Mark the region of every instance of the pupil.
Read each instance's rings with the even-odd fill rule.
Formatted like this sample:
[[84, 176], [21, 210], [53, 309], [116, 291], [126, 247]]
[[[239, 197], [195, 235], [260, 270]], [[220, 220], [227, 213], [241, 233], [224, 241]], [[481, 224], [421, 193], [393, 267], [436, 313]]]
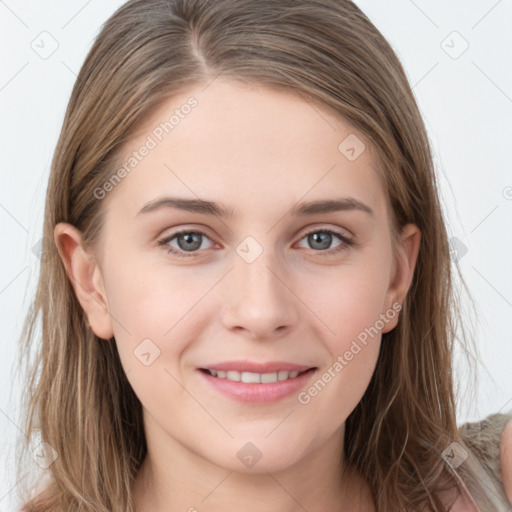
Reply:
[[[188, 233], [178, 237], [178, 244], [182, 250], [194, 250], [199, 248], [201, 244], [200, 237], [201, 235], [197, 233]], [[192, 245], [188, 245], [182, 246], [182, 243], [180, 242], [183, 238], [186, 242], [186, 244], [188, 244], [192, 243]]]
[[[195, 250], [199, 248], [201, 244], [200, 239], [201, 235], [197, 233], [187, 233], [178, 237], [178, 244], [182, 250]], [[332, 235], [329, 233], [313, 233], [312, 235], [308, 235], [313, 244], [320, 244], [315, 248], [322, 250], [328, 249], [330, 245]], [[181, 242], [182, 239], [185, 240], [185, 248]]]
[[[313, 242], [316, 243], [320, 240], [320, 247], [315, 247], [322, 250], [329, 248], [331, 240], [331, 236], [333, 236], [329, 233], [315, 233], [311, 235], [313, 239]], [[321, 237], [322, 239], [322, 237], [325, 237], [322, 242]]]

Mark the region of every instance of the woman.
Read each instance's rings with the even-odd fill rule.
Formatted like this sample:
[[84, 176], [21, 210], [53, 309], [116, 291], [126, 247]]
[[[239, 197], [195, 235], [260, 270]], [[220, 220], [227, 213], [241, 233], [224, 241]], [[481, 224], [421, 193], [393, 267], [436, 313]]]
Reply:
[[29, 352], [36, 316], [42, 314], [43, 339], [28, 396], [28, 433], [40, 429], [49, 485], [23, 508], [40, 511], [308, 510], [375, 511], [507, 510], [509, 491], [476, 456], [477, 435], [465, 439], [457, 429], [451, 357], [458, 318], [447, 238], [427, 135], [404, 72], [392, 48], [351, 1], [138, 0], [127, 3], [106, 22], [77, 78], [54, 157], [47, 195], [41, 275], [33, 311], [26, 324], [25, 353]]

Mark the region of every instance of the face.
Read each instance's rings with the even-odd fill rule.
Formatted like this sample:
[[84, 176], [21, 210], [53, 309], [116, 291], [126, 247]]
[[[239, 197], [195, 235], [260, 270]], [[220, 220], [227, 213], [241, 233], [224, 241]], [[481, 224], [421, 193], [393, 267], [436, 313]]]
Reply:
[[[102, 338], [114, 337], [129, 381], [143, 406], [148, 439], [185, 450], [213, 464], [237, 471], [275, 471], [289, 467], [327, 445], [340, 447], [345, 420], [363, 396], [376, 365], [382, 334], [396, 327], [400, 306], [411, 280], [419, 236], [404, 237], [403, 260], [394, 260], [387, 201], [367, 139], [355, 130], [295, 95], [217, 79], [208, 87], [195, 87], [171, 98], [150, 115], [124, 149], [123, 163], [136, 153], [137, 162], [116, 186], [104, 187], [105, 226], [98, 248], [94, 282], [109, 314], [92, 302], [85, 304], [91, 328]], [[178, 108], [171, 130], [164, 124]]]

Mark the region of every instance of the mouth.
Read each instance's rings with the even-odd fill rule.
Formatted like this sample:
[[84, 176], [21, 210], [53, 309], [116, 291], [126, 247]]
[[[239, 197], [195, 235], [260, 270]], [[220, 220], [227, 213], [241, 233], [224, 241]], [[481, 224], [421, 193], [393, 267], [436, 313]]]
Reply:
[[295, 370], [291, 371], [285, 370], [280, 370], [275, 372], [263, 373], [244, 371], [228, 370], [214, 370], [201, 368], [200, 371], [218, 379], [224, 379], [235, 382], [242, 382], [248, 384], [261, 384], [274, 383], [294, 379], [308, 372], [315, 370], [316, 366], [302, 371]]
[[199, 374], [203, 376], [204, 381], [216, 391], [227, 397], [236, 401], [257, 404], [269, 404], [295, 395], [309, 383], [318, 368], [281, 362], [270, 363], [238, 362], [232, 361], [207, 367], [197, 368]]

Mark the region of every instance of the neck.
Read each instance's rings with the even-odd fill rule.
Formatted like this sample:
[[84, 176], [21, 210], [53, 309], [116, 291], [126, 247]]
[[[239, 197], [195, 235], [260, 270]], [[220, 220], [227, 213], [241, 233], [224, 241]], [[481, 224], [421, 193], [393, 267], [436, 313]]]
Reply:
[[133, 498], [136, 512], [174, 512], [178, 511], [203, 512], [223, 510], [232, 511], [259, 512], [263, 510], [279, 512], [294, 512], [301, 510], [312, 512], [331, 510], [338, 512], [352, 512], [360, 509], [370, 512], [375, 510], [368, 485], [356, 472], [344, 471], [343, 446], [343, 428], [326, 443], [302, 458], [291, 467], [275, 472], [267, 471], [244, 473], [221, 467], [201, 457], [167, 436], [166, 450], [162, 450], [162, 443], [148, 442], [148, 452], [135, 481], [133, 489]]

